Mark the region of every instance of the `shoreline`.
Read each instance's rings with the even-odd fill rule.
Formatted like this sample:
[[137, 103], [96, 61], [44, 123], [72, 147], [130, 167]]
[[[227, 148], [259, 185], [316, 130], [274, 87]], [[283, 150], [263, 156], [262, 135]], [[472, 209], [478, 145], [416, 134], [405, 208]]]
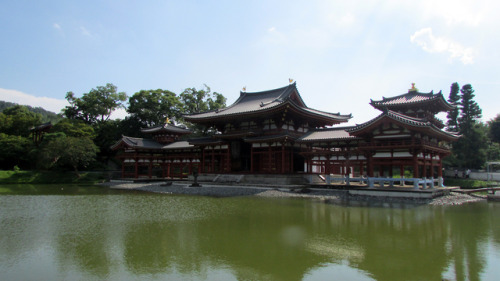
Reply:
[[468, 195], [455, 193], [430, 199], [401, 198], [368, 196], [358, 196], [350, 195], [344, 190], [338, 190], [314, 188], [310, 188], [304, 189], [292, 187], [276, 187], [244, 186], [219, 185], [202, 183], [200, 187], [190, 187], [191, 183], [183, 182], [170, 182], [138, 183], [116, 182], [109, 182], [101, 184], [113, 189], [132, 190], [154, 193], [178, 195], [183, 195], [206, 196], [219, 198], [230, 197], [253, 196], [267, 198], [302, 198], [316, 200], [328, 203], [343, 205], [359, 205], [390, 206], [396, 204], [446, 206], [462, 205], [462, 204], [486, 201], [486, 197]]

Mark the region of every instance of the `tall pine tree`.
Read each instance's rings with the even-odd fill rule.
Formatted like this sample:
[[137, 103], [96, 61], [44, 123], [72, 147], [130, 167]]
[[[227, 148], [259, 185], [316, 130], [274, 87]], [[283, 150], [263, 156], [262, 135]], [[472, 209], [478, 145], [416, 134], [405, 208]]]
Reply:
[[462, 87], [461, 92], [461, 113], [458, 121], [461, 133], [465, 135], [470, 133], [473, 128], [480, 119], [482, 115], [482, 111], [479, 106], [474, 100], [475, 95], [474, 94], [474, 90], [470, 84], [467, 84]]
[[447, 130], [450, 132], [459, 132], [458, 123], [459, 109], [458, 105], [459, 105], [460, 98], [459, 91], [460, 91], [459, 84], [456, 82], [451, 85], [451, 87], [448, 102], [451, 104], [456, 105], [456, 106], [453, 110], [449, 111], [447, 116], [448, 120], [447, 125]]
[[486, 160], [487, 144], [487, 140], [485, 132], [480, 127], [481, 123], [479, 122], [482, 112], [478, 104], [474, 100], [474, 91], [471, 85], [467, 84], [462, 87], [460, 97], [459, 110], [460, 114], [458, 120], [458, 124], [459, 132], [462, 136], [458, 141], [453, 144], [453, 153], [456, 158], [456, 162], [455, 164], [463, 168], [481, 168]]

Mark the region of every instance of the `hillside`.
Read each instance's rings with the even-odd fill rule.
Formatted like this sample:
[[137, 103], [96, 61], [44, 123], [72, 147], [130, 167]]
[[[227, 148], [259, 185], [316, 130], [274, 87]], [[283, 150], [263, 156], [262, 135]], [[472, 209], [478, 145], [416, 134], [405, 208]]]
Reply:
[[[42, 117], [42, 122], [51, 122], [54, 124], [58, 122], [62, 118], [55, 113], [50, 111], [48, 111], [40, 107], [33, 107], [28, 105], [24, 105], [32, 112], [40, 114]], [[7, 108], [12, 107], [19, 104], [4, 101], [0, 101], [0, 112]]]

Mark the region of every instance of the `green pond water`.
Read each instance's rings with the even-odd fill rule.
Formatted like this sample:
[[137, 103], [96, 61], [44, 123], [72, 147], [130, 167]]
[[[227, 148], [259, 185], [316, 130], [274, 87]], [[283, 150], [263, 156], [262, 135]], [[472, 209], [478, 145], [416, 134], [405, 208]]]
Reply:
[[500, 280], [500, 203], [477, 203], [460, 206], [393, 206], [381, 207], [341, 206], [304, 199], [283, 199], [250, 197], [228, 198], [214, 198], [111, 191], [105, 188], [60, 186], [0, 186], [0, 251], [0, 280], [443, 280]]

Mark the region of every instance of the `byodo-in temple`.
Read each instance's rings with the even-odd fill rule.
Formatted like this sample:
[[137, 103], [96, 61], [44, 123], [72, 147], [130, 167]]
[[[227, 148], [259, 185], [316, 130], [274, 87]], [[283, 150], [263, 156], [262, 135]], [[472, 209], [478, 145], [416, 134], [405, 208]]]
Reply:
[[364, 123], [352, 126], [343, 126], [352, 116], [348, 114], [325, 112], [307, 107], [294, 82], [285, 87], [261, 92], [241, 92], [239, 97], [232, 105], [218, 110], [185, 115], [184, 121], [216, 129], [216, 133], [208, 137], [198, 138], [188, 138], [192, 130], [169, 123], [157, 127], [141, 129], [143, 133], [149, 134], [151, 138], [135, 138], [124, 136], [113, 146], [122, 162], [122, 178], [184, 178], [195, 172], [202, 174], [292, 175], [311, 174], [375, 177], [405, 176], [405, 172], [416, 178], [442, 177], [442, 159], [450, 154], [450, 144], [460, 136], [442, 130], [445, 124], [434, 116], [439, 113], [448, 111], [456, 107], [446, 101], [441, 93], [421, 93], [413, 86], [404, 94], [380, 100], [371, 100], [370, 104], [381, 113], [377, 117]]

